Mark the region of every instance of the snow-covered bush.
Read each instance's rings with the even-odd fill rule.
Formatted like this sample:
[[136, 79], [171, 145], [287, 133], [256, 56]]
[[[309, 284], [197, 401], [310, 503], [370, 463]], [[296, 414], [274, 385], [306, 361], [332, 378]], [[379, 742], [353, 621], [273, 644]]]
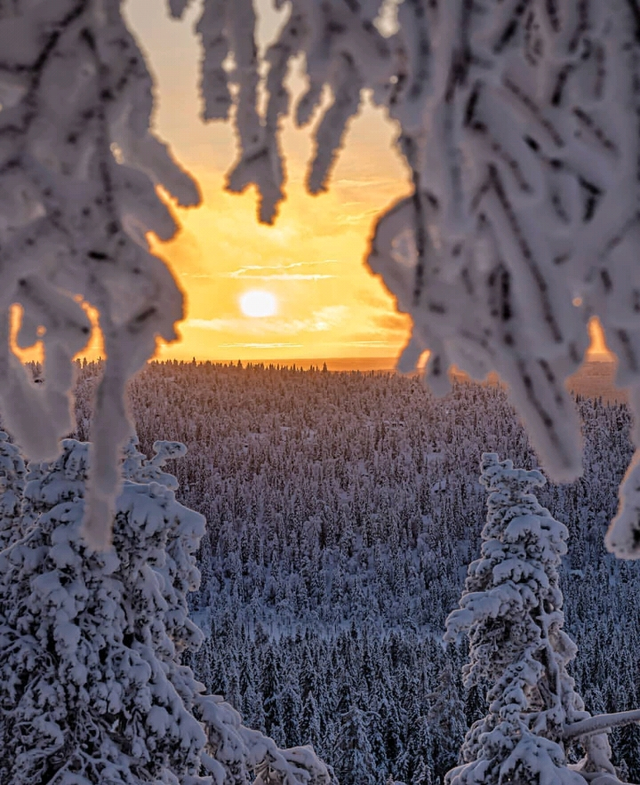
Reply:
[[[452, 363], [478, 377], [495, 368], [507, 382], [540, 456], [555, 479], [569, 480], [581, 471], [579, 423], [562, 381], [581, 364], [588, 343], [587, 322], [597, 314], [619, 359], [619, 382], [637, 389], [640, 385], [640, 281], [637, 263], [640, 135], [638, 131], [639, 13], [635, 2], [587, 0], [449, 0], [445, 4], [418, 0], [272, 0], [285, 14], [279, 34], [261, 61], [256, 43], [257, 0], [204, 0], [196, 29], [203, 48], [201, 86], [204, 120], [233, 117], [240, 155], [228, 178], [228, 189], [239, 192], [255, 182], [261, 195], [260, 219], [271, 223], [284, 196], [285, 173], [279, 133], [288, 112], [303, 127], [316, 117], [315, 150], [306, 185], [312, 194], [325, 190], [348, 125], [367, 94], [398, 124], [398, 149], [410, 169], [413, 194], [395, 204], [376, 222], [368, 260], [415, 324], [401, 366], [411, 368], [424, 348], [431, 351], [427, 376], [436, 391], [447, 388], [446, 371]], [[92, 544], [105, 546], [118, 485], [117, 454], [130, 434], [122, 401], [126, 382], [153, 352], [157, 337], [173, 341], [183, 299], [166, 267], [147, 250], [146, 232], [169, 239], [177, 226], [157, 187], [189, 206], [200, 201], [197, 188], [150, 129], [153, 83], [117, 0], [17, 0], [0, 8], [0, 127], [1, 237], [4, 261], [0, 278], [5, 329], [0, 342], [0, 400], [8, 425], [31, 458], [51, 458], [57, 451], [56, 439], [68, 432], [72, 357], [86, 342], [90, 328], [84, 305], [96, 308], [108, 358], [96, 401], [93, 435], [95, 453], [84, 524]], [[607, 541], [618, 555], [637, 555], [639, 451], [621, 494], [625, 504]], [[20, 346], [43, 340], [46, 384], [32, 385], [10, 348], [9, 313], [17, 305], [23, 318], [17, 339]], [[286, 78], [293, 63], [303, 61], [309, 86], [293, 108]], [[190, 0], [168, 0], [170, 15], [180, 18]]]
[[[466, 686], [488, 682], [488, 714], [471, 726], [461, 752], [463, 763], [448, 774], [448, 785], [494, 785], [506, 781], [519, 785], [552, 782], [579, 785], [597, 776], [609, 775], [608, 783], [617, 781], [605, 733], [607, 722], [590, 717], [565, 667], [576, 656], [576, 647], [563, 630], [564, 619], [558, 573], [561, 558], [566, 552], [567, 529], [540, 505], [531, 491], [545, 482], [540, 472], [514, 469], [511, 461], [500, 462], [496, 454], [484, 454], [480, 481], [490, 492], [481, 556], [469, 566], [468, 577], [459, 607], [447, 620], [447, 639], [454, 640], [464, 631], [469, 635], [470, 661], [463, 670]], [[584, 733], [585, 758], [576, 767], [568, 764], [565, 746]]]
[[[180, 505], [174, 498], [175, 478], [161, 471], [166, 458], [185, 453], [182, 444], [157, 442], [155, 457], [149, 461], [131, 449], [126, 464], [127, 480], [118, 501], [112, 550], [97, 553], [86, 546], [81, 533], [85, 490], [90, 461], [89, 444], [64, 439], [62, 455], [51, 464], [38, 464], [30, 471], [24, 491], [23, 514], [30, 523], [22, 537], [0, 553], [0, 747], [0, 781], [23, 785], [39, 782], [61, 785], [146, 785], [150, 782], [167, 785], [201, 785], [249, 782], [268, 768], [275, 781], [324, 783], [330, 777], [309, 748], [280, 752], [272, 741], [243, 727], [238, 714], [219, 698], [207, 696], [189, 668], [181, 664], [180, 653], [198, 647], [202, 635], [187, 615], [186, 594], [200, 583], [194, 553], [204, 529], [204, 517]], [[225, 734], [231, 741], [226, 748], [211, 742]]]

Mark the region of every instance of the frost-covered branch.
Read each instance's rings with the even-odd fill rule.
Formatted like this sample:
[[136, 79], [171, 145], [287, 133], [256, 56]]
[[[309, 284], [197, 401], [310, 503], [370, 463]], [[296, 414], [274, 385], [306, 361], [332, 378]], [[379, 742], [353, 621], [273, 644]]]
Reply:
[[[0, 5], [0, 310], [0, 403], [7, 426], [32, 459], [53, 459], [59, 452], [58, 439], [73, 430], [69, 394], [73, 379], [72, 357], [86, 345], [91, 331], [86, 306], [96, 309], [108, 359], [96, 399], [93, 431], [94, 469], [87, 505], [86, 531], [93, 545], [106, 545], [118, 481], [117, 456], [130, 431], [123, 400], [126, 381], [154, 352], [157, 338], [175, 340], [175, 322], [182, 317], [182, 296], [166, 266], [149, 252], [146, 237], [148, 231], [168, 240], [178, 229], [173, 216], [156, 192], [160, 185], [182, 205], [197, 205], [200, 193], [191, 178], [175, 164], [165, 145], [148, 130], [152, 107], [152, 82], [139, 47], [123, 22], [119, 2], [91, 0], [21, 0]], [[19, 307], [18, 345], [25, 348], [40, 340], [45, 352], [44, 384], [35, 386], [13, 352], [10, 331], [15, 306]]]
[[640, 723], [640, 710], [629, 711], [598, 715], [587, 718], [566, 726], [564, 732], [564, 739], [576, 738], [608, 730], [612, 728], [634, 723]]
[[[413, 320], [413, 331], [400, 365], [410, 369], [425, 349], [431, 350], [426, 377], [438, 393], [448, 388], [447, 371], [453, 363], [478, 379], [493, 369], [509, 384], [511, 395], [551, 476], [560, 482], [575, 478], [581, 470], [580, 425], [564, 381], [581, 363], [588, 345], [587, 321], [597, 315], [619, 360], [618, 382], [631, 388], [633, 410], [640, 414], [640, 266], [636, 263], [640, 234], [640, 14], [635, 0], [449, 0], [445, 3], [416, 0], [272, 0], [287, 16], [261, 62], [256, 33], [256, 0], [204, 0], [196, 31], [202, 46], [201, 89], [204, 119], [233, 118], [239, 156], [228, 177], [228, 189], [239, 192], [255, 182], [260, 193], [260, 219], [272, 223], [285, 193], [285, 170], [280, 141], [282, 121], [290, 113], [300, 127], [314, 121], [315, 148], [306, 183], [312, 194], [326, 189], [350, 122], [367, 94], [398, 125], [398, 149], [410, 169], [413, 193], [390, 207], [376, 222], [367, 261]], [[129, 432], [121, 394], [127, 381], [153, 352], [157, 337], [173, 340], [183, 301], [166, 267], [148, 252], [145, 236], [150, 230], [165, 240], [176, 231], [175, 221], [156, 193], [159, 185], [185, 206], [199, 202], [198, 190], [148, 128], [152, 107], [151, 81], [139, 49], [123, 22], [119, 0], [17, 0], [0, 8], [0, 219], [1, 269], [0, 400], [7, 425], [32, 457], [52, 457], [69, 426], [70, 359], [89, 339], [86, 303], [97, 310], [108, 359], [96, 401], [94, 470], [86, 524], [92, 543], [104, 545], [118, 482], [117, 455]], [[606, 541], [612, 551], [627, 558], [640, 554], [640, 450], [621, 489], [621, 509]], [[23, 310], [18, 344], [42, 340], [46, 355], [46, 385], [33, 387], [11, 350], [10, 315], [13, 305]], [[294, 103], [286, 80], [293, 63], [302, 62], [308, 87]], [[381, 18], [397, 6], [397, 27], [390, 35]], [[169, 14], [180, 17], [189, 1], [168, 0]]]

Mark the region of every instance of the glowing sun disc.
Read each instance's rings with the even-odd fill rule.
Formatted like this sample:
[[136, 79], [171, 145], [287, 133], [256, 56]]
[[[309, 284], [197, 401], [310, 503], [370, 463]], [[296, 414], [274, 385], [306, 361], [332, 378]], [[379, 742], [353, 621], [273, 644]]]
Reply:
[[240, 307], [242, 312], [245, 316], [257, 318], [262, 317], [267, 317], [275, 315], [277, 311], [277, 301], [275, 297], [272, 293], [261, 290], [251, 290], [243, 294], [240, 298]]

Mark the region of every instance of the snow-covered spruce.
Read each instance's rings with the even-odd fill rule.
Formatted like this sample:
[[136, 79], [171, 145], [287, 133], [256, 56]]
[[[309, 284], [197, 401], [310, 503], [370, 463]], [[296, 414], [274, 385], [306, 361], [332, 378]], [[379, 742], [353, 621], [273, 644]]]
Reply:
[[[130, 450], [127, 472], [142, 480], [154, 476], [165, 481], [126, 482], [120, 497], [114, 527], [114, 547], [105, 553], [89, 550], [80, 534], [89, 461], [89, 444], [64, 439], [62, 456], [49, 465], [38, 464], [27, 479], [23, 509], [31, 524], [23, 537], [0, 553], [0, 681], [3, 687], [0, 696], [0, 781], [23, 785], [41, 782], [53, 785], [143, 785], [153, 782], [165, 785], [199, 785], [250, 782], [256, 775], [268, 781], [328, 783], [328, 773], [309, 748], [280, 752], [272, 741], [242, 726], [239, 715], [219, 698], [204, 695], [191, 670], [180, 663], [180, 653], [198, 646], [202, 635], [187, 617], [186, 592], [197, 588], [199, 577], [193, 555], [204, 529], [204, 518], [174, 500], [175, 478], [161, 471], [165, 458], [185, 451], [181, 445], [158, 442], [156, 457], [149, 461]], [[213, 747], [210, 740], [222, 738], [227, 742]]]
[[19, 538], [22, 522], [22, 502], [26, 473], [24, 461], [17, 447], [8, 441], [8, 435], [0, 430], [0, 551]]
[[[446, 640], [455, 640], [463, 631], [469, 635], [470, 661], [463, 670], [466, 686], [488, 683], [489, 713], [470, 728], [462, 749], [463, 763], [447, 775], [448, 785], [495, 785], [506, 780], [517, 785], [554, 782], [575, 785], [606, 775], [608, 783], [618, 782], [605, 732], [609, 724], [590, 717], [565, 668], [575, 656], [577, 648], [562, 629], [564, 620], [558, 574], [561, 556], [566, 553], [567, 529], [545, 510], [530, 491], [546, 482], [540, 472], [514, 469], [511, 461], [500, 462], [496, 454], [483, 454], [481, 482], [490, 492], [481, 557], [470, 565], [460, 608], [448, 617]], [[566, 745], [579, 737], [587, 754], [575, 767], [567, 762]]]

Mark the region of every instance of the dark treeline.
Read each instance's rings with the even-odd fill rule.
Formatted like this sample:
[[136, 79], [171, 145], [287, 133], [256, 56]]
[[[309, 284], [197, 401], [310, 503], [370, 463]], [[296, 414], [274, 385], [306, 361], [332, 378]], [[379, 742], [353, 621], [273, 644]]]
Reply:
[[[151, 364], [130, 386], [130, 402], [142, 448], [148, 452], [154, 439], [177, 439], [188, 445], [189, 454], [175, 465], [182, 502], [206, 515], [209, 529], [201, 548], [202, 588], [193, 600], [193, 612], [209, 636], [193, 665], [208, 688], [225, 695], [250, 723], [285, 745], [310, 743], [335, 769], [342, 785], [366, 785], [394, 780], [412, 783], [435, 782], [453, 765], [466, 727], [484, 708], [481, 694], [464, 692], [459, 678], [465, 648], [442, 646], [445, 616], [457, 606], [468, 562], [477, 557], [486, 499], [477, 476], [481, 452], [492, 451], [526, 469], [538, 463], [502, 389], [456, 382], [448, 397], [436, 400], [416, 377], [382, 374], [166, 362]], [[590, 711], [619, 711], [638, 706], [637, 676], [640, 656], [640, 566], [618, 561], [604, 552], [603, 537], [617, 504], [616, 490], [631, 455], [629, 410], [623, 405], [579, 398], [585, 438], [585, 475], [572, 485], [547, 485], [538, 498], [572, 533], [562, 578], [568, 630], [581, 650], [571, 670]], [[640, 777], [640, 729], [631, 726], [616, 732], [619, 761], [632, 779]], [[99, 366], [87, 363], [78, 374], [78, 437], [87, 439], [88, 413]]]

